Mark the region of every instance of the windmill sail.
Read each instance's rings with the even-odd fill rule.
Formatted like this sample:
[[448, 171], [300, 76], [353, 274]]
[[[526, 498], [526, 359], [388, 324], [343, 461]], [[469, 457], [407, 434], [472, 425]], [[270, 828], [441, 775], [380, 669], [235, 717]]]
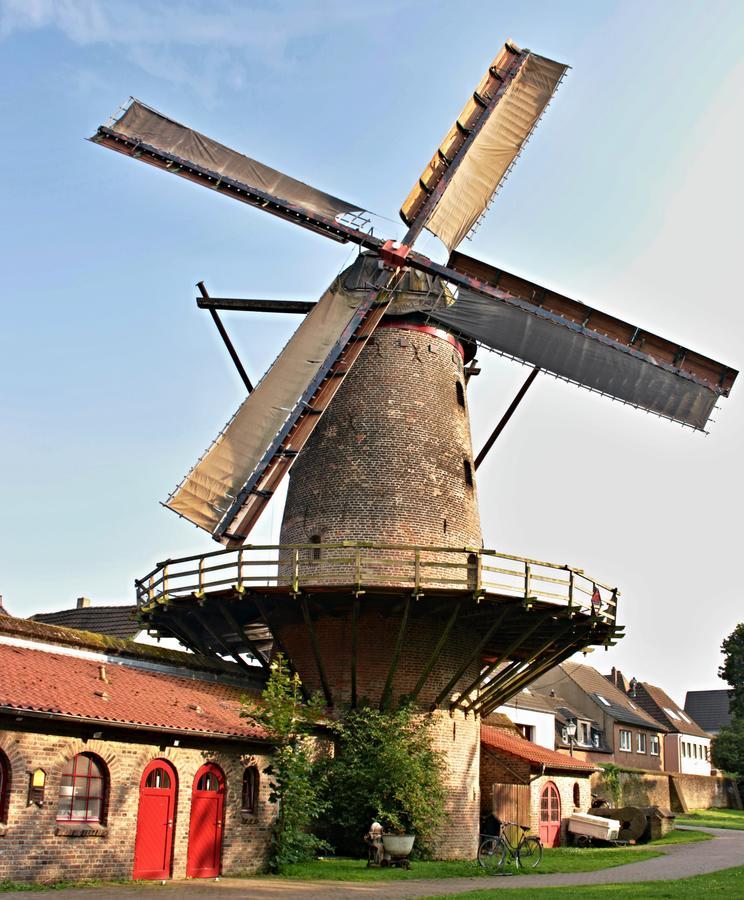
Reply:
[[728, 395], [738, 372], [700, 354], [581, 303], [459, 253], [452, 254], [449, 269], [429, 263], [429, 270], [459, 287], [456, 303], [430, 311], [431, 317], [459, 333], [501, 353], [529, 363], [555, 375], [653, 413], [704, 431], [718, 397]]
[[412, 190], [400, 211], [404, 222], [413, 226], [417, 221], [441, 239], [450, 251], [457, 247], [487, 208], [494, 194], [508, 173], [533, 130], [567, 70], [567, 66], [507, 43], [493, 63]]
[[[123, 114], [110, 126], [101, 126], [90, 140], [219, 191], [342, 241], [350, 240], [372, 246], [374, 242], [361, 230], [363, 209], [308, 185], [229, 148], [214, 140], [165, 116], [137, 100], [133, 100]], [[342, 216], [351, 221], [340, 222]]]
[[339, 354], [348, 339], [350, 328], [360, 307], [369, 297], [369, 293], [347, 291], [341, 279], [337, 279], [303, 321], [265, 376], [239, 408], [232, 419], [200, 460], [166, 502], [166, 506], [218, 537], [239, 510], [241, 493], [264, 461], [267, 451], [328, 363], [329, 358]]

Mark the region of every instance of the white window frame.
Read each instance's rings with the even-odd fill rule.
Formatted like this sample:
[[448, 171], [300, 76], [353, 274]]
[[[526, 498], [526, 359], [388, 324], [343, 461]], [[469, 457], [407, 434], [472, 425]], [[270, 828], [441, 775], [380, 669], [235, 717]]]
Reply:
[[636, 745], [638, 754], [646, 754], [647, 750], [647, 735], [643, 732], [637, 732], [637, 739]]
[[632, 752], [632, 732], [624, 729], [619, 729], [619, 750], [626, 752]]
[[660, 756], [660, 738], [656, 735], [652, 735], [650, 738], [649, 754], [653, 756]]

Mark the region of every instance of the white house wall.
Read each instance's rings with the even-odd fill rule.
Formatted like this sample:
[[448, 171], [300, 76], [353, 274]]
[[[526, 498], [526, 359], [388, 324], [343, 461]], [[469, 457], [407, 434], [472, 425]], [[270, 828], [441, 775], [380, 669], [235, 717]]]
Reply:
[[534, 730], [533, 737], [533, 743], [551, 750], [555, 750], [555, 716], [551, 713], [510, 706], [502, 706], [497, 709], [498, 713], [505, 714], [516, 725], [532, 726]]

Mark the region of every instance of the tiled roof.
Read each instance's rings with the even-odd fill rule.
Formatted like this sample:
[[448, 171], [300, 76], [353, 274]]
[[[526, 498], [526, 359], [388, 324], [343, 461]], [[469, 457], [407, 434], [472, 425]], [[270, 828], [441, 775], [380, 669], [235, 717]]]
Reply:
[[521, 691], [510, 699], [504, 702], [503, 706], [526, 709], [534, 711], [553, 713], [552, 707], [541, 694], [526, 689]]
[[512, 735], [498, 728], [481, 725], [481, 745], [487, 749], [506, 753], [537, 766], [560, 770], [577, 771], [588, 774], [597, 768], [594, 764], [546, 748], [535, 744], [519, 736]]
[[630, 694], [634, 701], [669, 730], [673, 732], [700, 737], [709, 737], [709, 735], [660, 688], [645, 682], [637, 682], [635, 692]]
[[731, 723], [731, 716], [729, 708], [730, 691], [726, 689], [715, 690], [687, 691], [684, 709], [704, 730], [716, 732]]
[[[627, 724], [631, 724], [663, 732], [665, 728], [604, 676], [592, 667], [572, 662], [564, 662], [558, 667], [591, 697], [593, 701], [604, 713], [617, 721]], [[602, 703], [600, 696], [606, 700], [609, 705]]]
[[0, 707], [125, 725], [132, 725], [184, 732], [204, 733], [261, 740], [266, 738], [261, 729], [240, 718], [240, 700], [247, 688], [228, 685], [220, 682], [140, 669], [125, 661], [105, 663], [105, 682], [101, 677], [101, 663], [91, 659], [0, 643]]
[[109, 635], [125, 639], [134, 637], [144, 627], [135, 619], [136, 605], [115, 605], [110, 606], [90, 606], [36, 614], [29, 618], [34, 621], [96, 633]]

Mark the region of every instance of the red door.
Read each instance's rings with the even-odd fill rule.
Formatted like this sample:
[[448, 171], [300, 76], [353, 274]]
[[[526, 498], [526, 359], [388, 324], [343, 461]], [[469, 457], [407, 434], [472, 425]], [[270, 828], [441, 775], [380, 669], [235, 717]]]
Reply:
[[173, 829], [176, 808], [177, 782], [175, 769], [165, 760], [155, 759], [145, 769], [141, 779], [135, 843], [133, 879], [160, 880], [169, 878], [171, 870]]
[[541, 795], [540, 804], [539, 835], [545, 847], [555, 847], [559, 845], [560, 841], [561, 807], [559, 792], [553, 782], [547, 782]]
[[214, 764], [206, 764], [199, 769], [195, 777], [192, 794], [187, 866], [187, 877], [202, 878], [217, 877], [220, 873], [225, 785], [224, 773]]

